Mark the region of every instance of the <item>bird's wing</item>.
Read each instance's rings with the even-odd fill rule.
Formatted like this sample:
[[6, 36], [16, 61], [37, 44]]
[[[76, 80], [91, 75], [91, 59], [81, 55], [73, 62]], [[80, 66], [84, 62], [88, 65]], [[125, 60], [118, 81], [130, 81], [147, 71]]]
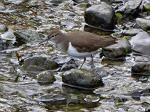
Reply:
[[75, 48], [76, 46], [76, 49], [80, 52], [88, 52], [95, 51], [100, 48], [105, 47], [112, 44], [114, 40], [113, 40], [110, 38], [104, 38], [94, 34], [87, 32], [71, 32], [73, 33], [69, 33], [67, 34], [68, 38], [68, 39]]

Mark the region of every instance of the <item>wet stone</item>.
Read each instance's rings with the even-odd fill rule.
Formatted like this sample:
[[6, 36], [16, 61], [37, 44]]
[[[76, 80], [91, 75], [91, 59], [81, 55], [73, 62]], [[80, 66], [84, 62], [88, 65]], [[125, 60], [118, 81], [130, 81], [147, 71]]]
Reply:
[[44, 71], [40, 73], [37, 75], [37, 77], [38, 83], [42, 85], [50, 84], [54, 82], [55, 81], [56, 81], [54, 74], [52, 71]]
[[74, 88], [76, 88], [88, 90], [92, 90], [100, 86], [103, 86], [104, 85], [100, 76], [99, 76], [95, 73], [92, 71], [84, 69], [72, 69], [69, 71], [64, 72], [62, 76], [62, 81], [65, 83], [63, 84]]
[[149, 51], [150, 45], [150, 37], [148, 33], [143, 31], [144, 32], [140, 32], [136, 35], [131, 38], [130, 42], [133, 50], [142, 54], [146, 55], [150, 55], [150, 49]]
[[131, 71], [131, 75], [134, 77], [148, 76], [150, 76], [150, 63], [148, 62], [138, 62], [140, 63], [136, 63], [133, 67], [132, 65]]
[[127, 41], [129, 40], [123, 39], [121, 40], [119, 40], [116, 44], [103, 48], [102, 51], [101, 56], [105, 56], [106, 58], [113, 59], [119, 59], [126, 56], [127, 54], [131, 52], [131, 46], [129, 42]]
[[14, 34], [16, 37], [16, 44], [14, 45], [19, 46], [23, 44], [30, 43], [34, 43], [38, 41], [40, 41], [43, 36], [38, 33], [35, 31], [28, 29], [21, 29], [23, 30], [18, 30], [14, 32]]
[[150, 20], [148, 19], [141, 18], [137, 18], [136, 21], [137, 25], [141, 27], [142, 29], [146, 30], [150, 30]]
[[95, 27], [99, 27], [105, 29], [113, 29], [114, 27], [113, 18], [114, 20], [114, 12], [111, 6], [105, 3], [106, 2], [100, 2], [102, 3], [98, 5], [94, 5], [90, 7], [85, 11], [85, 16], [84, 14], [85, 21], [86, 23]]
[[25, 71], [34, 73], [38, 73], [42, 71], [49, 70], [57, 69], [58, 65], [56, 62], [51, 60], [46, 57], [40, 57], [42, 56], [37, 57], [39, 56], [33, 56], [35, 57], [31, 57], [27, 59], [25, 59], [22, 67]]

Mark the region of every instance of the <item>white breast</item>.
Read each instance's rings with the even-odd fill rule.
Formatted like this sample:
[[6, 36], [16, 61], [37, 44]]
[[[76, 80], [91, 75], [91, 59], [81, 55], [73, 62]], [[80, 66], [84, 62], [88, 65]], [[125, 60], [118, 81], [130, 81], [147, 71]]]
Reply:
[[68, 52], [67, 50], [68, 55], [70, 55], [70, 56], [79, 58], [90, 57], [91, 55], [96, 53], [96, 51], [92, 52], [86, 52], [82, 53], [84, 52], [81, 53], [77, 51], [75, 47], [72, 46], [71, 42], [69, 42]]

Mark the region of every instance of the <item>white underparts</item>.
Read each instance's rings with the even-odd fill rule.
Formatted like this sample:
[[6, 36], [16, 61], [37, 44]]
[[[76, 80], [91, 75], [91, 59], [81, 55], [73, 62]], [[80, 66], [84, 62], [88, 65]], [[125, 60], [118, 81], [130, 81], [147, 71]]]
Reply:
[[84, 52], [81, 53], [77, 51], [75, 47], [72, 46], [71, 42], [69, 42], [69, 45], [67, 53], [71, 56], [73, 57], [80, 58], [89, 57], [94, 54], [96, 53], [96, 51], [90, 52], [86, 52], [82, 53]]

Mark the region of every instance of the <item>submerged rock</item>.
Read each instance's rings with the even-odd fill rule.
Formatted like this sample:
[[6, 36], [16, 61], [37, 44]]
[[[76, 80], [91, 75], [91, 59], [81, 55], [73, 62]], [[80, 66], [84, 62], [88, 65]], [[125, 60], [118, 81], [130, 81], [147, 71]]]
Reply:
[[16, 37], [16, 44], [14, 45], [19, 46], [23, 44], [30, 43], [35, 43], [36, 41], [40, 41], [42, 37], [41, 36], [40, 34], [35, 31], [33, 31], [29, 29], [30, 30], [26, 29], [21, 29], [23, 30], [18, 30], [14, 32], [14, 34]]
[[141, 18], [137, 18], [136, 21], [137, 25], [139, 25], [142, 29], [146, 30], [150, 30], [150, 20], [148, 19]]
[[72, 69], [69, 71], [65, 71], [67, 72], [63, 73], [62, 77], [62, 81], [63, 81], [65, 85], [76, 88], [91, 90], [89, 89], [93, 90], [95, 88], [96, 88], [100, 86], [103, 86], [103, 83], [101, 78], [95, 73], [89, 70], [81, 69]]
[[130, 41], [132, 48], [134, 51], [147, 55], [150, 55], [150, 37], [148, 33], [146, 32], [139, 32], [137, 35], [132, 37]]
[[5, 7], [3, 3], [1, 1], [0, 3], [0, 10], [5, 10]]
[[48, 84], [50, 84], [54, 82], [55, 80], [56, 82], [56, 79], [53, 72], [49, 71], [44, 71], [40, 73], [39, 73], [37, 77], [38, 83], [43, 85]]
[[102, 3], [98, 5], [94, 5], [90, 7], [85, 11], [85, 16], [84, 14], [85, 21], [86, 23], [95, 27], [99, 27], [105, 29], [113, 29], [114, 27], [114, 12], [111, 6], [105, 3], [106, 2], [100, 2]]
[[140, 63], [136, 63], [133, 67], [132, 65], [131, 72], [131, 73], [133, 77], [136, 76], [134, 77], [139, 76], [150, 76], [150, 63], [148, 62], [138, 62]]
[[50, 70], [57, 69], [58, 65], [56, 62], [49, 59], [47, 57], [35, 56], [36, 57], [31, 57], [27, 59], [25, 59], [22, 67], [23, 69], [30, 72], [31, 71], [39, 72], [47, 70]]
[[126, 56], [127, 54], [131, 52], [131, 46], [129, 42], [127, 41], [129, 40], [123, 39], [121, 40], [119, 40], [116, 44], [103, 48], [102, 51], [101, 55], [107, 57], [105, 58], [114, 59], [119, 59]]

